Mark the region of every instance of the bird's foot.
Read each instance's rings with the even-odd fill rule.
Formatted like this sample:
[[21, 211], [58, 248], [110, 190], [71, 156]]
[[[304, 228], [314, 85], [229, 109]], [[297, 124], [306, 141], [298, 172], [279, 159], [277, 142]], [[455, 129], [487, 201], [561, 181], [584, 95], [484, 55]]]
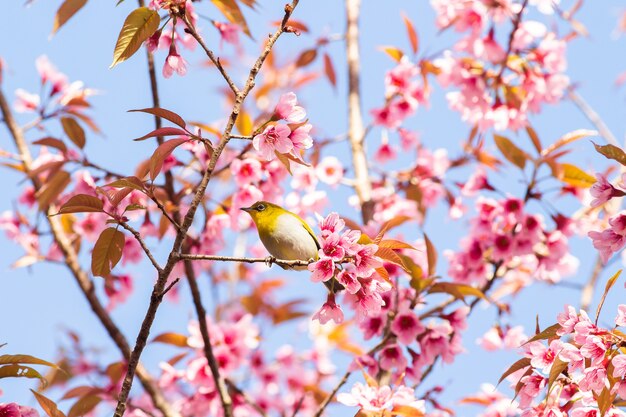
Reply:
[[276, 259], [274, 256], [271, 255], [265, 258], [265, 264], [269, 267], [270, 267], [275, 263]]

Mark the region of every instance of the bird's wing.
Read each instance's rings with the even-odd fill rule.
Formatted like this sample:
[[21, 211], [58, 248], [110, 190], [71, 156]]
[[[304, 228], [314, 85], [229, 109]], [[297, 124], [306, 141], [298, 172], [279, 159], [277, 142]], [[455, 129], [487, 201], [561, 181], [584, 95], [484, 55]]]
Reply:
[[322, 248], [316, 236], [310, 226], [301, 218], [292, 212], [291, 214], [299, 220], [301, 224], [306, 230], [313, 239], [315, 243], [318, 250]]

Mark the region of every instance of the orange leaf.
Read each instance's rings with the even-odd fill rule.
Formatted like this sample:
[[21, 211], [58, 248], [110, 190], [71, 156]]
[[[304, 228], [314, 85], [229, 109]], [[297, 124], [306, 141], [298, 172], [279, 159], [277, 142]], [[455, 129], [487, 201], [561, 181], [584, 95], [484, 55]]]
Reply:
[[113, 61], [109, 68], [112, 68], [119, 63], [124, 61], [129, 58], [140, 48], [144, 41], [154, 34], [157, 30], [160, 22], [160, 17], [157, 12], [146, 7], [139, 7], [133, 11], [128, 15], [118, 36], [113, 56]]
[[326, 52], [324, 55], [324, 71], [327, 78], [331, 84], [332, 86], [336, 88], [337, 84], [336, 75], [334, 67], [332, 61], [330, 57]]
[[402, 17], [407, 30], [407, 32], [413, 53], [416, 54], [419, 48], [419, 39], [416, 31], [412, 22], [406, 14], [402, 13]]
[[80, 398], [70, 409], [67, 417], [78, 417], [83, 416], [91, 412], [101, 401], [100, 397], [92, 394]]
[[298, 57], [295, 63], [297, 67], [304, 67], [310, 64], [314, 61], [317, 56], [317, 50], [315, 49], [307, 49], [309, 50], [304, 50]]
[[556, 178], [570, 185], [577, 187], [584, 188], [588, 188], [592, 186], [596, 181], [595, 177], [592, 176], [574, 165], [566, 163], [561, 164], [555, 164], [556, 170], [555, 174]]
[[394, 60], [397, 62], [401, 62], [400, 61], [405, 54], [399, 49], [395, 47], [388, 46], [384, 46], [379, 48], [379, 49], [387, 54]]
[[526, 128], [527, 133], [531, 140], [534, 146], [538, 153], [541, 153], [543, 149], [541, 143], [541, 142], [535, 130], [529, 125]]
[[108, 228], [103, 230], [95, 244], [92, 254], [91, 270], [94, 276], [98, 276], [105, 277], [109, 275], [122, 256], [123, 249], [125, 244], [125, 238], [123, 233], [114, 228]]
[[71, 141], [80, 148], [84, 148], [86, 142], [85, 133], [83, 129], [74, 118], [66, 117], [61, 117], [61, 123], [64, 131]]
[[46, 414], [50, 417], [66, 417], [64, 413], [59, 410], [55, 402], [42, 395], [31, 389], [31, 391]]
[[57, 149], [63, 153], [67, 152], [67, 146], [61, 140], [54, 138], [50, 137], [46, 137], [39, 140], [33, 142], [33, 144], [44, 146], [52, 147]]
[[68, 20], [72, 17], [86, 4], [87, 0], [65, 0], [61, 5], [57, 11], [55, 16], [52, 30], [51, 35], [55, 34]]
[[245, 34], [251, 37], [250, 31], [245, 19], [238, 5], [235, 0], [211, 0], [212, 2], [222, 13], [230, 22], [238, 25], [241, 27]]
[[516, 146], [512, 141], [505, 137], [494, 133], [494, 140], [498, 148], [504, 157], [516, 166], [523, 170], [525, 166], [526, 160], [529, 159], [528, 155], [523, 151]]
[[427, 251], [428, 268], [429, 276], [435, 275], [436, 270], [437, 258], [437, 254], [436, 250], [434, 246], [426, 234], [424, 234], [424, 238]]
[[180, 347], [189, 347], [187, 336], [178, 333], [166, 332], [155, 337], [152, 341], [153, 343], [156, 342], [167, 344]]
[[92, 212], [103, 212], [103, 203], [99, 198], [92, 196], [84, 194], [79, 194], [72, 197], [66, 202], [62, 206], [57, 214], [75, 213]]
[[606, 286], [599, 304], [597, 308], [595, 319], [595, 324], [597, 325], [600, 313], [608, 293], [617, 280], [621, 274], [622, 270], [618, 270], [607, 282]]

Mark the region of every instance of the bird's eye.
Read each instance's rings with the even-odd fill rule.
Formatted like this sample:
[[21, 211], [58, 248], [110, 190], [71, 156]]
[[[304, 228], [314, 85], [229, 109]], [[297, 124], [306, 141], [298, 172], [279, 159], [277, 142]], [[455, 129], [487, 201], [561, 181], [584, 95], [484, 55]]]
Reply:
[[258, 212], [265, 210], [266, 206], [263, 204], [259, 204], [256, 209], [258, 210], [256, 211], [260, 211]]

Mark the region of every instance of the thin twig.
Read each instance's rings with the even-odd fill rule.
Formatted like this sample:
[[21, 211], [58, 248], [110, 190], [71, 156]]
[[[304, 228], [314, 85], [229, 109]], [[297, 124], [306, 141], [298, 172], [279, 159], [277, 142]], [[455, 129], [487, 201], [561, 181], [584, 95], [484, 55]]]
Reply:
[[313, 262], [312, 261], [298, 260], [289, 260], [275, 259], [271, 257], [261, 258], [233, 257], [235, 256], [208, 255], [202, 254], [180, 254], [178, 259], [185, 260], [196, 260], [219, 261], [231, 262], [250, 263], [258, 263], [275, 264], [285, 266], [306, 266]]
[[217, 68], [231, 89], [235, 96], [238, 96], [240, 93], [239, 89], [230, 77], [222, 65], [220, 61], [208, 47], [207, 47], [202, 38], [198, 33], [189, 18], [185, 13], [182, 17], [182, 19], [186, 26], [186, 32], [190, 33], [196, 40], [200, 45], [205, 52], [208, 57], [211, 61]]
[[181, 279], [177, 277], [166, 287], [160, 295], [160, 297], [164, 297], [180, 280]]
[[162, 269], [147, 246], [140, 233], [127, 223], [125, 222], [118, 222], [122, 227], [131, 233], [140, 245], [146, 255], [156, 270], [160, 272]]
[[373, 217], [374, 211], [374, 203], [371, 199], [371, 183], [369, 177], [366, 153], [364, 147], [365, 131], [363, 125], [361, 105], [360, 78], [359, 26], [360, 0], [346, 0], [347, 21], [346, 40], [346, 50], [348, 73], [348, 116], [349, 120], [348, 135], [351, 148], [352, 157], [355, 176], [354, 187], [361, 206], [363, 224], [367, 224]]
[[[66, 235], [58, 217], [50, 215], [56, 211], [52, 208], [47, 208], [45, 217], [49, 223], [54, 240], [63, 254], [64, 263], [71, 272], [92, 310], [104, 327], [107, 332], [126, 360], [130, 360], [131, 352], [130, 347], [126, 339], [98, 298], [95, 287], [85, 270], [81, 268], [76, 250]], [[32, 158], [22, 131], [13, 117], [3, 92], [0, 89], [0, 110], [18, 150], [26, 173], [31, 172]], [[158, 409], [167, 417], [181, 417], [178, 413], [170, 406], [146, 369], [138, 362], [137, 367], [137, 375], [154, 406]], [[35, 190], [40, 187], [39, 181], [34, 177], [30, 177]]]
[[224, 379], [229, 388], [231, 389], [243, 398], [245, 402], [253, 408], [263, 417], [267, 417], [267, 414], [263, 408], [259, 406], [253, 398], [252, 398], [245, 392], [241, 389], [232, 381], [228, 379]]
[[[158, 277], [153, 289], [150, 302], [130, 358], [128, 362], [128, 369], [123, 381], [115, 413], [116, 417], [123, 417], [138, 361], [145, 347], [159, 306], [162, 300], [160, 296], [175, 265], [179, 261], [179, 257], [187, 232], [192, 224], [197, 210], [202, 201], [218, 160], [230, 140], [230, 136], [242, 107], [243, 103], [255, 84], [255, 79], [257, 75], [278, 38], [285, 32], [286, 24], [298, 3], [298, 0], [293, 0], [291, 4], [285, 5], [285, 12], [281, 24], [267, 42], [264, 49], [250, 70], [247, 80], [243, 89], [237, 96], [220, 141], [212, 154], [202, 179], [198, 185], [188, 210], [183, 219], [181, 227], [176, 236], [170, 254], [166, 263]], [[232, 417], [232, 400], [218, 389], [226, 417]]]
[[250, 140], [253, 140], [253, 136], [239, 135], [237, 135], [231, 134], [230, 137], [232, 139]]

